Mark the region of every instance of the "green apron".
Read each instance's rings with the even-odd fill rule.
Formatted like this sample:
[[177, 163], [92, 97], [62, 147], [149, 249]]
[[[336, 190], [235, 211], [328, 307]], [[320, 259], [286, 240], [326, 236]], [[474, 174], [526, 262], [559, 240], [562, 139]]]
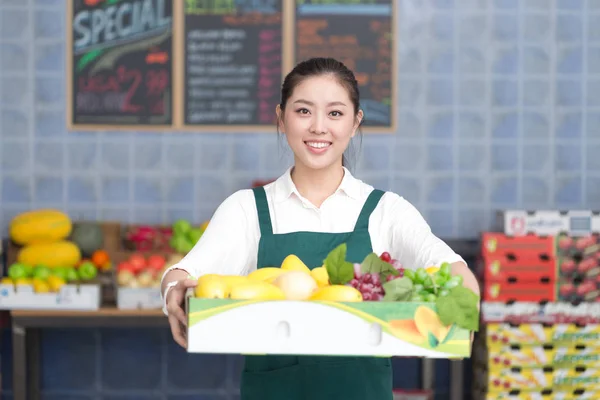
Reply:
[[[245, 364], [241, 380], [241, 400], [333, 400], [337, 399], [352, 400], [392, 400], [392, 372], [390, 357], [304, 356], [287, 355], [273, 356], [249, 356], [245, 357]], [[383, 195], [383, 191], [375, 190], [369, 195], [358, 218], [354, 231], [345, 233], [296, 232], [282, 234], [273, 234], [268, 205], [264, 188], [253, 188], [256, 203], [261, 234], [258, 250], [257, 268], [280, 266], [285, 257], [294, 253], [311, 269], [322, 266], [323, 261], [331, 250], [343, 243], [347, 243], [347, 260], [354, 263], [360, 263], [373, 250], [368, 229], [369, 217]]]

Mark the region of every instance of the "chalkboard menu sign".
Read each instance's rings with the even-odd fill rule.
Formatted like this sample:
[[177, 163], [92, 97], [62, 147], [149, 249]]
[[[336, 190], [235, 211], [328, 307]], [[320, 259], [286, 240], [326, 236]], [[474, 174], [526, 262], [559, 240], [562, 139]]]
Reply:
[[279, 101], [282, 78], [282, 33], [283, 17], [281, 0], [252, 0], [218, 1], [186, 0], [184, 4], [183, 55], [184, 80], [182, 86], [184, 99], [183, 125], [198, 127], [213, 127], [239, 129], [268, 126], [274, 129], [275, 117], [275, 108]]
[[361, 106], [365, 114], [364, 127], [373, 130], [384, 130], [393, 131], [395, 122], [394, 113], [395, 91], [395, 58], [394, 39], [395, 13], [394, 0], [345, 1], [297, 0], [295, 12], [295, 55], [296, 63], [312, 57], [332, 57], [341, 61], [353, 70], [359, 83]]
[[83, 125], [125, 127], [130, 126], [171, 126], [173, 122], [172, 58], [172, 27], [173, 5], [171, 0], [69, 0], [69, 7], [69, 73], [69, 126], [76, 128]]

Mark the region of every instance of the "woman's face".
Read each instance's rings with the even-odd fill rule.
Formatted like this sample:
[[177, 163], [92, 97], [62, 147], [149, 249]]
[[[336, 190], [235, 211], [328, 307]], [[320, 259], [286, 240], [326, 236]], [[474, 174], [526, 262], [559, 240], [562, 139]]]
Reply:
[[285, 133], [288, 142], [295, 156], [295, 161], [311, 169], [323, 169], [332, 165], [341, 164], [342, 156], [348, 145], [350, 140], [355, 134], [362, 118], [362, 110], [355, 116], [353, 105], [346, 89], [331, 75], [322, 75], [304, 79], [294, 90], [287, 102], [283, 116], [278, 106], [277, 112], [280, 122], [279, 127], [281, 131]]

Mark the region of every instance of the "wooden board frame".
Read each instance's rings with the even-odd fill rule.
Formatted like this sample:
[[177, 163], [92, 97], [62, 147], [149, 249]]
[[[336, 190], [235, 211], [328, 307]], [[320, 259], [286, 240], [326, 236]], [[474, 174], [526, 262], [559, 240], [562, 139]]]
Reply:
[[[159, 133], [167, 133], [164, 131], [171, 131], [176, 127], [175, 113], [179, 100], [179, 96], [175, 89], [173, 83], [172, 96], [172, 123], [159, 125], [131, 124], [122, 124], [74, 123], [73, 119], [74, 115], [73, 110], [73, 37], [73, 28], [72, 24], [73, 20], [74, 0], [66, 0], [66, 47], [65, 51], [66, 59], [65, 65], [66, 71], [66, 120], [68, 132], [87, 131], [139, 131]], [[174, 55], [175, 44], [175, 32], [177, 29], [179, 16], [176, 12], [176, 4], [183, 4], [178, 0], [173, 0], [172, 21], [172, 32], [171, 43]], [[171, 83], [175, 74], [175, 58], [173, 54], [171, 73]]]
[[[185, 101], [184, 97], [185, 71], [185, 29], [184, 0], [173, 0], [172, 21], [172, 66], [171, 71], [172, 93], [172, 124], [164, 125], [120, 124], [82, 124], [73, 122], [73, 51], [72, 16], [74, 7], [73, 0], [67, 0], [66, 15], [66, 119], [68, 132], [87, 131], [130, 131], [167, 134], [178, 132], [201, 133], [262, 133], [271, 134], [276, 132], [276, 125], [196, 125], [184, 123], [184, 115]], [[392, 32], [391, 102], [392, 106], [390, 127], [373, 127], [365, 126], [361, 127], [362, 134], [394, 134], [397, 128], [398, 74], [398, 29], [397, 24], [398, 0], [390, 0], [392, 8], [391, 22]], [[282, 79], [291, 71], [295, 64], [295, 53], [296, 4], [294, 0], [280, 0], [283, 2], [282, 13]]]

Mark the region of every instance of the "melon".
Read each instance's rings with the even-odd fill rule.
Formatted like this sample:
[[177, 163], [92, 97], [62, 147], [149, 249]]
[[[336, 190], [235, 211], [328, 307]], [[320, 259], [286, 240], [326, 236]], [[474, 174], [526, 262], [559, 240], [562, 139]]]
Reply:
[[17, 261], [29, 266], [44, 265], [52, 268], [59, 267], [73, 267], [79, 263], [81, 259], [81, 254], [79, 249], [74, 243], [64, 240], [50, 243], [40, 243], [28, 245], [22, 248], [17, 255]]
[[68, 237], [72, 230], [72, 223], [68, 215], [61, 211], [54, 209], [40, 209], [22, 213], [14, 217], [11, 221], [9, 227], [9, 235], [12, 241], [19, 245], [25, 245], [37, 243], [44, 243], [62, 240]]
[[83, 256], [89, 258], [97, 250], [103, 249], [104, 241], [104, 234], [102, 228], [99, 224], [92, 222], [75, 222], [71, 236], [71, 241], [78, 246]]

